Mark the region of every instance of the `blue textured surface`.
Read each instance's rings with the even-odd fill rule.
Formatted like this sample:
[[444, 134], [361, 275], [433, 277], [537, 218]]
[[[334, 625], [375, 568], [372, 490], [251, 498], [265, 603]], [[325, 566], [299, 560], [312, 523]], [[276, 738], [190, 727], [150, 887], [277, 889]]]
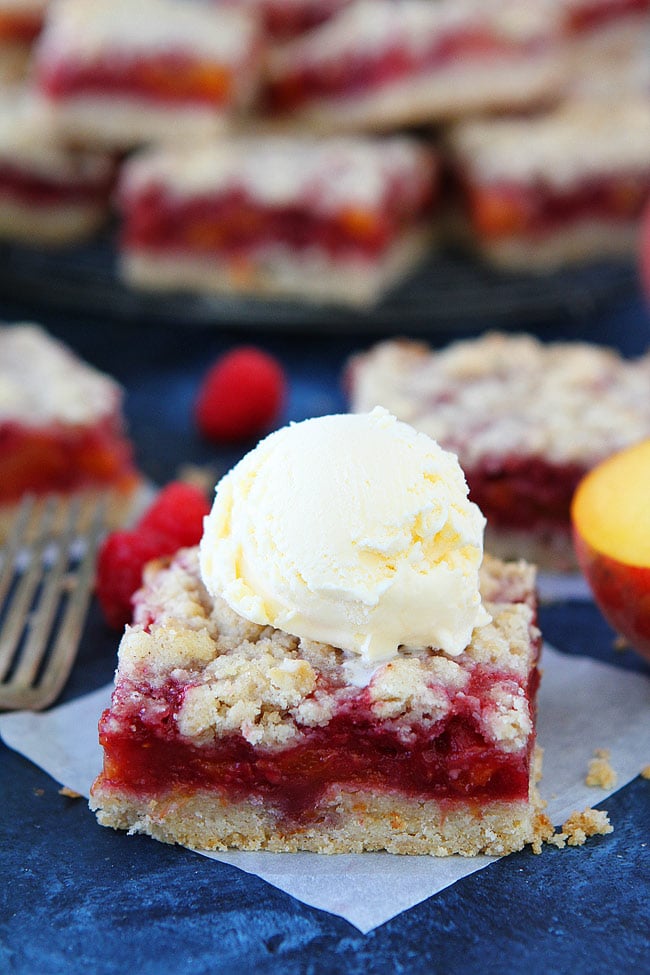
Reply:
[[[0, 972], [35, 973], [211, 973], [216, 972], [349, 973], [567, 973], [644, 972], [649, 970], [650, 888], [648, 881], [650, 826], [650, 783], [638, 778], [605, 803], [616, 830], [610, 836], [592, 839], [584, 848], [515, 854], [464, 880], [365, 936], [342, 920], [303, 905], [260, 880], [232, 868], [141, 837], [129, 837], [97, 826], [84, 801], [60, 797], [57, 784], [27, 761], [0, 745], [1, 835]], [[199, 440], [192, 421], [191, 405], [200, 377], [215, 355], [243, 337], [241, 332], [173, 329], [157, 330], [146, 324], [112, 326], [105, 321], [50, 321], [46, 324], [87, 359], [121, 379], [127, 390], [126, 408], [141, 467], [157, 483], [173, 477], [179, 463], [210, 463], [225, 471], [248, 446], [220, 453]], [[371, 337], [273, 337], [266, 333], [248, 337], [280, 356], [290, 375], [291, 393], [284, 421], [344, 408], [340, 371], [349, 353], [371, 343]], [[614, 653], [610, 630], [591, 604], [571, 603], [544, 607], [540, 617], [547, 640], [569, 653], [585, 653], [622, 667], [650, 673], [650, 668], [631, 652]], [[650, 319], [637, 294], [598, 321], [554, 322], [538, 334], [548, 338], [586, 338], [615, 345], [628, 354], [637, 354], [650, 345]], [[82, 650], [63, 698], [70, 699], [110, 680], [115, 664], [116, 636], [106, 631], [94, 607], [85, 630]], [[4, 319], [30, 317], [29, 309], [0, 306]], [[462, 332], [431, 336], [437, 344]]]

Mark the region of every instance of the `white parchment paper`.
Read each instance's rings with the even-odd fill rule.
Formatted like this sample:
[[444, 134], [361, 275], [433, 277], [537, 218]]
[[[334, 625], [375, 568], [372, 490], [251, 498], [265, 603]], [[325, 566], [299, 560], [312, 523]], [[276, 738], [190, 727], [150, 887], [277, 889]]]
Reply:
[[[557, 826], [572, 812], [599, 803], [613, 791], [585, 786], [584, 779], [595, 748], [610, 749], [610, 761], [617, 773], [616, 789], [631, 781], [650, 760], [650, 680], [641, 674], [628, 672], [582, 657], [569, 657], [545, 645], [543, 655], [543, 678], [540, 691], [538, 733], [544, 752], [544, 773], [540, 791], [548, 803], [547, 812]], [[364, 933], [474, 872], [490, 865], [494, 858], [441, 858], [379, 854], [340, 855], [251, 853], [236, 851], [204, 855], [254, 874], [305, 903], [345, 918]], [[0, 717], [0, 734], [6, 743], [49, 773], [56, 781], [86, 796], [101, 765], [101, 751], [97, 741], [97, 722], [101, 711], [109, 702], [111, 687], [107, 687], [43, 714], [20, 712]]]

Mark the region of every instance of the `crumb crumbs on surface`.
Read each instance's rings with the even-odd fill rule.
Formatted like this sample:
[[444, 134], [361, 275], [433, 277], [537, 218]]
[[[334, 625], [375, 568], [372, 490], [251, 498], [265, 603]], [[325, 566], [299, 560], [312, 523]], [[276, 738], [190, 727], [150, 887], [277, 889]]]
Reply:
[[611, 765], [609, 760], [610, 754], [609, 749], [596, 749], [594, 752], [594, 757], [590, 760], [585, 781], [586, 786], [597, 787], [605, 789], [611, 789], [616, 785], [617, 779], [617, 773]]
[[77, 799], [82, 797], [80, 793], [66, 786], [62, 786], [58, 791], [58, 794], [65, 797], [73, 799]]
[[630, 648], [630, 644], [628, 640], [621, 635], [617, 635], [613, 642], [613, 647], [616, 652], [620, 653], [624, 652]]
[[650, 780], [650, 764], [648, 765], [647, 765], [643, 768], [642, 769], [640, 773], [641, 777], [647, 780]]
[[606, 835], [614, 831], [606, 811], [588, 808], [581, 812], [573, 811], [557, 833], [546, 813], [540, 813], [537, 818], [535, 839], [531, 845], [534, 853], [538, 854], [542, 852], [542, 847], [544, 843], [555, 846], [560, 850], [568, 846], [582, 846], [589, 837], [596, 835]]
[[46, 791], [42, 788], [36, 788], [33, 790], [33, 794], [38, 797], [44, 796], [45, 792]]

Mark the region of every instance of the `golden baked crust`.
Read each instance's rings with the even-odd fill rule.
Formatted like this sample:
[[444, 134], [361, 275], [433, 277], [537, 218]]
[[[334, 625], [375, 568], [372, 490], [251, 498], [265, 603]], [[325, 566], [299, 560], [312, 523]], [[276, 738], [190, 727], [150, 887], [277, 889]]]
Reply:
[[98, 811], [98, 820], [102, 825], [135, 833], [144, 833], [164, 842], [182, 844], [196, 849], [221, 850], [232, 848], [278, 852], [356, 853], [383, 850], [396, 854], [445, 856], [501, 855], [516, 851], [535, 841], [537, 833], [537, 813], [541, 805], [534, 785], [528, 802], [498, 802], [450, 807], [434, 800], [416, 800], [397, 794], [333, 791], [319, 803], [317, 822], [294, 829], [278, 822], [272, 811], [259, 802], [234, 803], [212, 791], [191, 796], [170, 794], [162, 798], [138, 800], [131, 795], [105, 794], [101, 786], [93, 791], [90, 807]]

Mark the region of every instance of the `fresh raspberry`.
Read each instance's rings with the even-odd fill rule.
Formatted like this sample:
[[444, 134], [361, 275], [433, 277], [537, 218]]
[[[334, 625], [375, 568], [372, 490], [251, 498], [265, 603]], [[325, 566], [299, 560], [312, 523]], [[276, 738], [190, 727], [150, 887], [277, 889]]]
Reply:
[[172, 546], [168, 551], [174, 551], [179, 548], [193, 546], [200, 540], [203, 529], [203, 520], [210, 510], [210, 506], [203, 491], [191, 484], [178, 481], [170, 483], [163, 488], [137, 525], [137, 532], [154, 533], [169, 541]]
[[171, 482], [162, 490], [132, 531], [117, 531], [108, 535], [99, 551], [96, 582], [96, 594], [108, 625], [117, 628], [122, 627], [132, 619], [131, 597], [141, 585], [143, 568], [150, 559], [173, 554], [180, 548], [198, 544], [202, 534], [204, 516], [209, 513], [210, 506], [203, 492], [195, 486], [181, 482]]
[[242, 346], [232, 350], [217, 360], [207, 373], [200, 387], [195, 404], [195, 418], [200, 431], [207, 439], [217, 441], [236, 441], [258, 436], [268, 430], [278, 418], [285, 400], [287, 384], [283, 369], [276, 359], [258, 348], [247, 346]]
[[105, 619], [109, 626], [119, 629], [131, 621], [132, 615], [131, 597], [141, 585], [143, 568], [148, 561], [161, 555], [161, 539], [157, 534], [134, 531], [116, 531], [109, 534], [102, 544], [98, 556], [96, 575], [96, 594]]

